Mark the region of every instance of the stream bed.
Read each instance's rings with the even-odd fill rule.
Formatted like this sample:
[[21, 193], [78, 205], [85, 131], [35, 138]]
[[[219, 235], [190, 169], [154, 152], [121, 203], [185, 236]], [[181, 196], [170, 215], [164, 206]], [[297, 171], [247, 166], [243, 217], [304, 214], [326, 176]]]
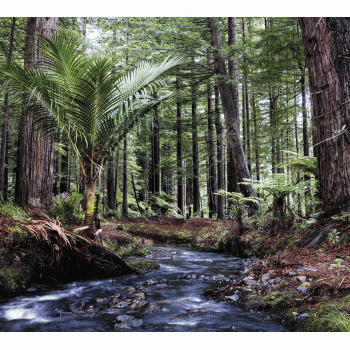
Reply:
[[111, 279], [75, 282], [63, 285], [58, 290], [38, 291], [34, 290], [26, 295], [13, 298], [0, 305], [0, 332], [101, 332], [118, 331], [157, 332], [231, 331], [236, 332], [280, 332], [289, 330], [276, 321], [270, 319], [267, 313], [251, 311], [231, 303], [208, 300], [203, 296], [205, 290], [237, 278], [246, 264], [245, 260], [222, 254], [192, 251], [186, 246], [155, 246], [148, 249], [151, 253], [149, 257], [160, 265], [159, 269], [150, 271], [141, 276], [129, 275]]

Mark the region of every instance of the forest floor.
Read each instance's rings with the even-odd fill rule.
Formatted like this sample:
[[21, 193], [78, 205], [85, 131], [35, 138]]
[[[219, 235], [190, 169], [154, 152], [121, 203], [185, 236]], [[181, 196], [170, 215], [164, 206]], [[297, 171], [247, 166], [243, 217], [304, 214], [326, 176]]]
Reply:
[[[300, 242], [315, 231], [311, 229], [302, 232], [292, 228], [272, 235], [270, 230], [248, 227], [242, 236], [237, 236], [238, 228], [235, 222], [199, 218], [187, 220], [163, 217], [138, 218], [109, 221], [103, 227], [104, 235], [112, 237], [116, 234], [136, 236], [146, 246], [154, 241], [191, 244], [194, 249], [217, 252], [224, 252], [243, 257], [255, 256], [259, 258], [243, 273], [242, 278], [224, 287], [215, 288], [207, 293], [207, 297], [230, 302], [240, 302], [258, 310], [270, 311], [283, 323], [289, 324], [291, 328], [306, 331], [328, 331], [341, 330], [340, 319], [344, 318], [345, 325], [350, 319], [347, 313], [350, 309], [350, 242], [334, 244], [328, 237], [317, 244], [300, 247]], [[349, 229], [346, 223], [340, 222], [324, 226], [329, 230], [335, 228], [343, 234], [348, 234]], [[123, 227], [121, 232], [121, 222]]]

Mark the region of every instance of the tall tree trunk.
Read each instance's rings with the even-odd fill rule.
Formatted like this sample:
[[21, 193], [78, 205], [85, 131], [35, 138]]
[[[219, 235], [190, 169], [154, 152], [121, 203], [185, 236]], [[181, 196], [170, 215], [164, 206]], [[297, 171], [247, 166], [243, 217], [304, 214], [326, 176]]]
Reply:
[[[182, 119], [181, 121], [182, 116], [181, 103], [178, 99], [177, 104], [177, 117], [176, 121], [177, 137], [177, 203], [181, 214], [184, 215], [184, 190], [183, 169], [183, 162], [182, 139]], [[176, 82], [176, 89], [178, 94], [180, 91], [180, 79], [181, 78], [177, 77]]]
[[210, 81], [207, 86], [208, 123], [208, 184], [208, 200], [209, 214], [209, 218], [212, 218], [217, 212], [217, 195], [214, 193], [217, 193], [217, 187], [215, 159], [215, 151], [214, 130], [213, 117], [214, 111], [213, 109], [212, 92]]
[[[225, 190], [225, 178], [224, 163], [223, 140], [223, 129], [220, 118], [219, 97], [219, 90], [217, 86], [215, 86], [215, 122], [217, 138], [217, 169], [218, 173], [217, 180], [217, 184], [218, 190]], [[225, 207], [225, 196], [218, 196], [217, 200], [218, 204], [217, 211], [217, 220], [226, 220]]]
[[122, 216], [127, 219], [128, 215], [128, 181], [127, 175], [128, 167], [127, 154], [128, 150], [127, 143], [127, 137], [125, 137], [124, 144], [124, 155], [123, 174], [123, 193], [122, 212]]
[[200, 189], [199, 168], [199, 163], [198, 140], [198, 131], [197, 108], [197, 103], [195, 93], [193, 90], [192, 103], [192, 147], [193, 169], [193, 215], [200, 213]]
[[115, 195], [113, 199], [113, 209], [117, 210], [118, 206], [117, 198], [118, 192], [118, 187], [119, 173], [118, 169], [119, 163], [119, 153], [120, 149], [118, 145], [116, 157], [115, 171], [114, 180], [115, 180], [114, 185], [114, 191]]
[[[18, 203], [25, 205], [29, 204], [39, 208], [49, 210], [52, 199], [53, 177], [54, 138], [52, 133], [43, 135], [38, 129], [38, 126], [34, 126], [27, 115], [22, 118], [19, 140], [19, 165], [18, 169], [19, 193]], [[27, 33], [25, 45], [24, 67], [27, 68], [40, 64], [40, 57], [38, 49], [39, 43], [36, 34], [41, 34], [45, 36], [49, 36], [58, 31], [58, 17], [29, 17], [27, 24]]]
[[[227, 159], [228, 157], [227, 165], [227, 192], [238, 192], [237, 178], [237, 174], [235, 165], [233, 157], [233, 150], [231, 144], [228, 139], [227, 146]], [[232, 85], [233, 97], [236, 104], [239, 105], [238, 80], [238, 63], [236, 59], [228, 59], [228, 72], [233, 81]], [[228, 44], [231, 48], [230, 52], [230, 56], [234, 57], [236, 50], [235, 48], [237, 43], [237, 26], [235, 17], [228, 17]], [[228, 202], [228, 207], [232, 206], [232, 203]], [[239, 113], [239, 107], [237, 107], [237, 113]], [[235, 117], [239, 120], [239, 114]]]
[[[5, 177], [6, 173], [5, 168], [6, 170], [6, 159], [8, 152], [8, 147], [7, 149], [8, 141], [7, 137], [8, 133], [9, 109], [9, 92], [6, 92], [5, 96], [4, 111], [4, 118], [2, 126], [1, 151], [0, 149], [0, 199], [5, 201], [5, 193], [7, 190], [6, 186], [6, 181]], [[7, 57], [7, 61], [10, 63], [12, 59], [13, 44], [14, 40], [14, 35], [16, 19], [17, 18], [13, 17], [12, 22], [10, 33], [10, 37], [9, 48]]]
[[61, 155], [61, 174], [60, 189], [60, 193], [63, 193], [68, 192], [69, 177], [68, 162], [69, 158], [68, 147], [67, 145], [62, 146], [63, 152]]
[[[159, 122], [158, 105], [154, 109], [154, 115], [153, 122], [151, 122], [151, 136], [150, 134], [151, 142], [151, 160], [149, 176], [149, 192], [156, 196], [159, 196], [160, 190], [160, 157], [159, 134]], [[157, 97], [157, 93], [155, 91], [155, 98]]]
[[115, 210], [115, 199], [116, 195], [115, 190], [114, 168], [113, 158], [108, 161], [107, 170], [107, 181], [106, 185], [107, 197], [107, 207], [110, 209]]
[[[216, 73], [218, 74], [218, 85], [225, 118], [226, 127], [230, 144], [232, 145], [232, 153], [237, 172], [237, 178], [238, 182], [242, 182], [245, 179], [250, 179], [250, 175], [245, 155], [243, 151], [239, 128], [238, 107], [233, 95], [232, 86], [227, 80], [227, 71], [225, 61], [223, 56], [221, 53], [222, 43], [219, 25], [218, 18], [209, 18], [209, 22], [211, 35], [211, 43], [214, 48], [214, 61]], [[245, 196], [249, 196], [253, 195], [253, 191], [251, 185], [240, 185], [240, 190]]]
[[254, 134], [254, 139], [255, 159], [255, 168], [256, 178], [259, 182], [260, 180], [260, 170], [259, 151], [258, 134], [259, 134], [258, 130], [257, 121], [257, 115], [256, 111], [255, 96], [253, 92], [252, 97], [252, 104], [253, 114]]
[[315, 128], [315, 140], [314, 151], [317, 158], [320, 192], [324, 211], [344, 205], [347, 209], [350, 204], [350, 149], [349, 144], [350, 138], [349, 129], [350, 106], [348, 102], [350, 98], [349, 83], [349, 60], [347, 56], [349, 51], [350, 18], [328, 18], [326, 23], [326, 18], [308, 17], [300, 17], [304, 49], [309, 75], [309, 82], [312, 105], [312, 111]]

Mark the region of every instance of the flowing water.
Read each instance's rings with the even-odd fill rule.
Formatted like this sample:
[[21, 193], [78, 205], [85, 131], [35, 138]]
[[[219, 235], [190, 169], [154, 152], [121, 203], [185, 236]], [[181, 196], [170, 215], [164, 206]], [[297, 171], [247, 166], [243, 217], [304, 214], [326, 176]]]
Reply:
[[[159, 269], [148, 272], [143, 276], [130, 275], [111, 279], [75, 282], [64, 285], [59, 289], [12, 298], [0, 306], [0, 331], [43, 332], [57, 331], [61, 332], [88, 331], [135, 331], [139, 332], [186, 331], [247, 331], [262, 332], [289, 331], [276, 321], [266, 319], [267, 314], [252, 312], [232, 303], [208, 300], [202, 295], [206, 290], [217, 285], [218, 281], [222, 283], [235, 279], [244, 266], [245, 260], [221, 254], [192, 251], [183, 246], [155, 246], [150, 249], [152, 258], [160, 265]], [[130, 308], [130, 300], [136, 296], [140, 297], [140, 303], [156, 306], [156, 311]], [[114, 329], [118, 316], [121, 320], [129, 315], [135, 321], [132, 328]], [[117, 302], [111, 306], [112, 296]], [[78, 305], [84, 305], [79, 310]]]

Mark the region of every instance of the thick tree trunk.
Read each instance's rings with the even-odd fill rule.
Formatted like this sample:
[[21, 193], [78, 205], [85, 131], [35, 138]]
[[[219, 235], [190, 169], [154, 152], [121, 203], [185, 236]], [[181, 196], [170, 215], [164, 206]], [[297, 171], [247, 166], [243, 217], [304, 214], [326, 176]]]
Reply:
[[312, 17], [300, 18], [304, 49], [309, 75], [309, 81], [312, 105], [312, 111], [315, 128], [315, 140], [314, 151], [317, 158], [320, 191], [323, 209], [327, 210], [344, 205], [348, 208], [350, 204], [350, 150], [349, 143], [350, 139], [349, 126], [350, 106], [348, 102], [350, 98], [349, 83], [349, 60], [347, 56], [349, 51], [350, 18], [331, 18], [327, 19]]
[[[250, 175], [245, 155], [243, 151], [239, 128], [239, 122], [238, 115], [239, 117], [238, 107], [234, 97], [232, 86], [227, 80], [228, 75], [224, 58], [221, 53], [222, 43], [219, 25], [218, 22], [218, 18], [209, 18], [209, 22], [211, 35], [211, 43], [214, 48], [214, 60], [216, 73], [218, 74], [218, 85], [225, 118], [226, 125], [229, 141], [232, 146], [232, 153], [237, 171], [237, 178], [238, 182], [242, 182], [245, 179], [250, 179]], [[251, 196], [253, 193], [252, 189], [250, 185], [240, 185], [241, 192], [246, 196]]]
[[[29, 204], [39, 208], [49, 210], [52, 199], [53, 177], [54, 138], [52, 133], [43, 135], [38, 129], [38, 126], [33, 126], [29, 116], [23, 116], [21, 124], [21, 129], [19, 139], [19, 159], [18, 180], [19, 196], [18, 200], [20, 204], [25, 205]], [[40, 58], [38, 48], [39, 43], [36, 34], [41, 34], [45, 36], [49, 36], [58, 31], [58, 17], [29, 17], [27, 24], [27, 33], [25, 45], [25, 52], [24, 63], [25, 69], [36, 65], [40, 65]]]
[[199, 168], [199, 163], [198, 140], [198, 131], [197, 108], [197, 103], [196, 99], [195, 92], [193, 92], [192, 103], [192, 147], [193, 169], [193, 215], [199, 214], [200, 210], [200, 189]]
[[[5, 200], [5, 192], [7, 192], [6, 184], [7, 182], [5, 177], [6, 173], [5, 168], [6, 170], [6, 159], [8, 151], [7, 144], [8, 146], [8, 141], [7, 137], [8, 133], [9, 109], [9, 92], [6, 92], [5, 96], [4, 111], [4, 118], [2, 126], [1, 151], [0, 149], [0, 199]], [[13, 17], [12, 22], [10, 33], [10, 38], [8, 54], [7, 59], [8, 62], [11, 62], [12, 58], [13, 45], [14, 39], [14, 35], [16, 19], [17, 18]]]

